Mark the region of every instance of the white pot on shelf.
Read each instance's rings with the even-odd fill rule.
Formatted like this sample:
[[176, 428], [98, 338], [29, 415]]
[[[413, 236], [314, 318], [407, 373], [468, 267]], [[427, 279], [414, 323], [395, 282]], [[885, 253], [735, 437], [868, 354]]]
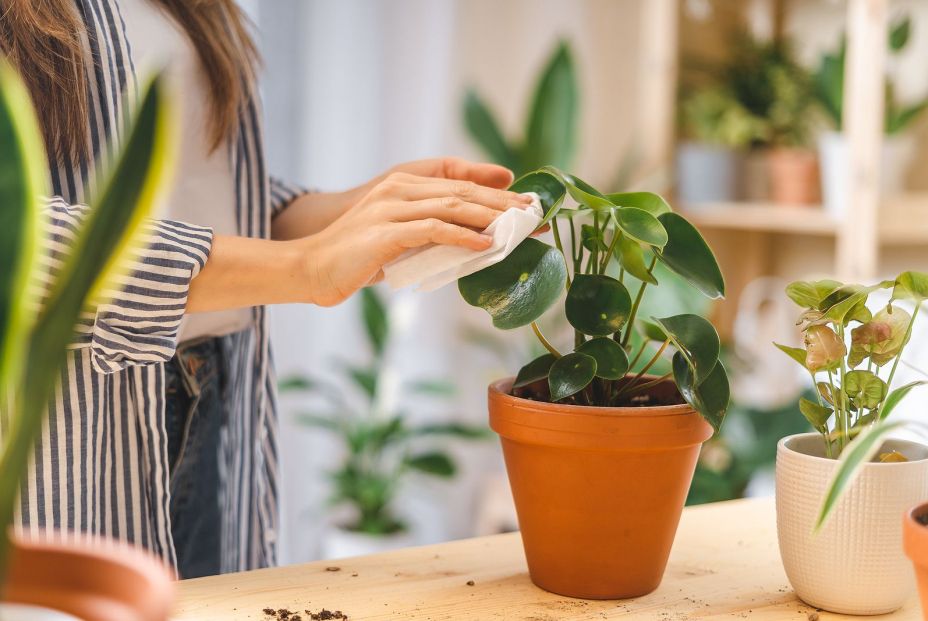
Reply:
[[[843, 132], [829, 131], [821, 134], [818, 140], [819, 158], [821, 170], [823, 204], [826, 212], [836, 218], [841, 218], [847, 209], [848, 191], [850, 176], [848, 143]], [[901, 193], [905, 187], [905, 177], [912, 164], [916, 151], [915, 139], [910, 133], [884, 137], [881, 158], [880, 189], [882, 196], [891, 196]]]
[[24, 604], [4, 603], [0, 603], [0, 620], [5, 621], [82, 621], [71, 615], [48, 608]]
[[842, 614], [869, 615], [888, 613], [901, 607], [914, 593], [913, 572], [902, 548], [902, 524], [905, 511], [928, 498], [928, 447], [906, 440], [888, 440], [882, 450], [895, 450], [910, 458], [908, 462], [866, 464], [857, 479], [838, 502], [831, 517], [816, 535], [812, 531], [837, 461], [824, 457], [824, 445], [818, 433], [788, 436], [778, 443], [776, 467], [776, 504], [779, 547], [786, 573], [798, 597], [811, 606]]
[[411, 533], [404, 531], [388, 535], [376, 535], [355, 531], [348, 530], [337, 526], [332, 526], [325, 530], [321, 544], [321, 558], [326, 559], [334, 559], [361, 556], [395, 550], [415, 545], [415, 539]]
[[676, 175], [677, 196], [680, 202], [690, 207], [706, 203], [734, 201], [737, 197], [738, 181], [740, 174], [740, 154], [731, 148], [700, 142], [683, 142], [678, 147], [676, 155]]

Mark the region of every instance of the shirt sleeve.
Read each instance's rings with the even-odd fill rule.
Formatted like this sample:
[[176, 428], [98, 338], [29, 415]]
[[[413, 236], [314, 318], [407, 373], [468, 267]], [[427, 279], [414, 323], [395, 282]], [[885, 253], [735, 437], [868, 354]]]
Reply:
[[270, 177], [270, 198], [272, 218], [274, 218], [287, 208], [295, 199], [304, 194], [310, 193], [311, 190], [297, 184], [287, 182], [275, 177]]
[[[141, 234], [142, 242], [120, 280], [116, 291], [107, 291], [109, 302], [99, 305], [94, 313], [85, 315], [78, 326], [74, 347], [87, 347], [91, 348], [93, 365], [100, 372], [111, 373], [131, 366], [165, 362], [173, 356], [176, 347], [179, 328], [184, 315], [191, 281], [206, 264], [212, 245], [212, 229], [171, 220], [152, 220], [146, 224]], [[47, 201], [46, 212], [48, 217], [46, 271], [52, 274], [73, 243], [89, 208], [82, 205], [70, 205], [58, 196]]]

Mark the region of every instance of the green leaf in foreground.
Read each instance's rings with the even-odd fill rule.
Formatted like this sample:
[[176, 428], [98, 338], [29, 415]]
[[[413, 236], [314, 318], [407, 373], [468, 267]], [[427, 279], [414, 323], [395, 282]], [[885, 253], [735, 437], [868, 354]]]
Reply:
[[683, 314], [664, 318], [652, 318], [661, 328], [684, 359], [692, 369], [695, 376], [695, 383], [699, 384], [708, 377], [716, 365], [720, 351], [720, 340], [717, 332], [710, 322], [700, 316], [691, 314]]
[[539, 317], [558, 300], [565, 286], [567, 274], [563, 256], [558, 250], [534, 238], [527, 238], [503, 261], [463, 278], [458, 281], [459, 291], [467, 303], [485, 309], [492, 316], [494, 326], [501, 329], [510, 329], [530, 324]]
[[628, 372], [629, 362], [626, 352], [619, 343], [609, 337], [598, 337], [585, 342], [576, 350], [594, 358], [597, 364], [596, 376], [606, 379], [615, 380], [622, 378]]
[[671, 269], [708, 297], [713, 299], [725, 297], [725, 284], [720, 269], [713, 253], [698, 230], [684, 218], [678, 214], [670, 212], [659, 215], [658, 219], [668, 233], [668, 241], [658, 257]]
[[802, 397], [799, 404], [800, 411], [814, 429], [819, 430], [826, 429], [827, 421], [833, 413], [833, 409], [826, 407]]
[[631, 298], [627, 289], [617, 279], [604, 275], [577, 274], [574, 278], [565, 302], [565, 313], [570, 324], [582, 333], [592, 336], [606, 336], [619, 331], [627, 320], [631, 309]]
[[840, 498], [860, 473], [861, 467], [872, 459], [882, 445], [888, 435], [907, 423], [901, 422], [893, 423], [880, 423], [864, 429], [856, 438], [847, 445], [839, 458], [837, 467], [828, 488], [814, 528], [816, 532], [824, 525]]
[[694, 409], [712, 426], [716, 433], [719, 431], [730, 401], [730, 386], [727, 374], [720, 360], [702, 382], [697, 384], [691, 368], [679, 350], [674, 354], [672, 365], [674, 379], [681, 394], [690, 406]]
[[521, 368], [518, 373], [514, 382], [513, 388], [519, 388], [547, 378], [550, 370], [556, 359], [552, 354], [548, 353], [535, 359]]
[[551, 368], [548, 378], [552, 403], [580, 392], [590, 383], [596, 374], [597, 366], [596, 360], [592, 357], [583, 353], [574, 352], [557, 359]]
[[886, 419], [892, 412], [895, 408], [907, 395], [912, 389], [919, 386], [928, 384], [928, 381], [921, 380], [911, 382], [893, 390], [887, 395], [886, 399], [881, 407], [880, 414], [880, 419]]

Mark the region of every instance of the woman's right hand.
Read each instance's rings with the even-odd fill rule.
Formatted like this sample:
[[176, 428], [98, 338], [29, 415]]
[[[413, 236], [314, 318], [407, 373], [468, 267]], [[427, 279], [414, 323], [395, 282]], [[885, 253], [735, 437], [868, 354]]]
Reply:
[[382, 278], [382, 267], [408, 250], [432, 243], [459, 246], [475, 250], [484, 250], [492, 244], [492, 238], [479, 233], [504, 211], [511, 208], [526, 208], [531, 202], [531, 198], [505, 190], [482, 186], [468, 180], [425, 177], [396, 171], [377, 184], [356, 204], [322, 231], [305, 239], [304, 267], [309, 289], [306, 293], [310, 302], [323, 306], [333, 306], [343, 301], [359, 289]]

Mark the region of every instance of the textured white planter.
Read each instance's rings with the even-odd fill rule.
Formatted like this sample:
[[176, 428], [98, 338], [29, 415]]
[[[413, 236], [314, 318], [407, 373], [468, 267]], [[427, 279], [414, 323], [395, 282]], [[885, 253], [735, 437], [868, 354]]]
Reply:
[[904, 440], [888, 440], [883, 450], [897, 450], [913, 461], [898, 463], [868, 463], [835, 508], [831, 517], [818, 534], [813, 534], [813, 527], [836, 463], [824, 457], [824, 446], [818, 433], [792, 435], [780, 441], [777, 450], [776, 475], [776, 502], [779, 546], [786, 573], [799, 598], [815, 607], [843, 614], [867, 615], [887, 613], [900, 607], [913, 593], [914, 584], [911, 566], [902, 548], [902, 517], [907, 510], [928, 497], [928, 447]]
[[378, 536], [332, 527], [326, 530], [322, 544], [322, 558], [333, 559], [361, 556], [399, 549], [415, 545], [414, 537], [408, 531], [385, 536]]
[[80, 621], [77, 617], [47, 608], [21, 604], [0, 603], [0, 621]]

